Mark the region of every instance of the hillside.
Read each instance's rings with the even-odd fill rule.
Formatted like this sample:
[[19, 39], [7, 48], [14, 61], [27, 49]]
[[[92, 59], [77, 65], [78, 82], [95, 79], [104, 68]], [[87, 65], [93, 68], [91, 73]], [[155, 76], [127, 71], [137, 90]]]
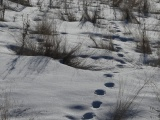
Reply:
[[1, 107], [0, 114], [2, 120], [7, 120], [11, 119], [18, 120], [26, 119], [45, 120], [130, 120], [159, 120], [160, 118], [160, 36], [160, 4], [159, 0], [106, 0], [44, 0], [0, 0], [0, 78], [0, 103]]

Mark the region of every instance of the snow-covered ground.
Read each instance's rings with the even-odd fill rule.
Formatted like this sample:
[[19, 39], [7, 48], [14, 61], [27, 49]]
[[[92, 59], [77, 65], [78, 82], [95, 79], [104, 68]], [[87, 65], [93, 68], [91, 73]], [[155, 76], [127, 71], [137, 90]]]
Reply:
[[[92, 23], [88, 22], [81, 26], [79, 21], [69, 22], [60, 20], [58, 16], [59, 10], [57, 9], [51, 9], [47, 10], [49, 2], [49, 0], [43, 0], [41, 11], [37, 4], [37, 0], [31, 0], [32, 7], [27, 7], [22, 5], [18, 5], [15, 3], [9, 1], [5, 1], [10, 9], [6, 9], [5, 16], [5, 21], [0, 21], [0, 82], [1, 96], [0, 101], [3, 105], [7, 94], [11, 106], [8, 107], [10, 119], [60, 120], [84, 120], [88, 119], [97, 120], [109, 120], [108, 116], [112, 114], [113, 109], [116, 107], [118, 98], [121, 92], [122, 101], [126, 101], [134, 97], [138, 92], [138, 96], [133, 103], [134, 107], [131, 113], [138, 112], [133, 119], [135, 120], [158, 120], [159, 113], [155, 110], [160, 110], [160, 102], [157, 101], [156, 93], [160, 87], [160, 68], [143, 64], [143, 54], [136, 52], [136, 42], [139, 38], [137, 34], [140, 29], [140, 26], [136, 24], [125, 24], [120, 19], [121, 15], [117, 9], [117, 20], [114, 20], [113, 10], [107, 5], [102, 5], [102, 15], [105, 19], [101, 23], [102, 27], [95, 27]], [[51, 58], [42, 56], [18, 56], [9, 48], [15, 45], [20, 33], [22, 32], [23, 22], [29, 20], [30, 24], [30, 30], [34, 30], [37, 20], [41, 20], [45, 17], [56, 22], [58, 32], [64, 36], [70, 46], [73, 46], [78, 44], [82, 44], [81, 51], [82, 56], [87, 56], [86, 63], [90, 64], [99, 68], [98, 70], [84, 70], [75, 68], [62, 64], [59, 60], [55, 60]], [[152, 54], [147, 56], [147, 59], [157, 58], [156, 53], [156, 48], [153, 47], [159, 39], [158, 22], [159, 24], [158, 14], [152, 14], [145, 18], [140, 18], [142, 23], [146, 24], [147, 35], [150, 39]], [[108, 36], [112, 36], [114, 47], [117, 51], [110, 51], [93, 47], [94, 43], [90, 38], [90, 34], [97, 40], [103, 40], [104, 42], [108, 42]], [[155, 9], [159, 10], [160, 3], [154, 3]], [[73, 10], [74, 12], [78, 11], [77, 3], [76, 3]], [[81, 11], [75, 15], [77, 15], [77, 19], [81, 17], [80, 15]], [[139, 94], [138, 90], [140, 90], [145, 83], [144, 87]]]

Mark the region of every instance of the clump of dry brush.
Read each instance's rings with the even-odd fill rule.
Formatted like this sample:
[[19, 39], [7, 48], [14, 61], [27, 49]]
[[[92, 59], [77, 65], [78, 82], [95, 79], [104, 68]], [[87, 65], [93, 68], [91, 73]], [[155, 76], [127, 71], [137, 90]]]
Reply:
[[[17, 40], [17, 49], [14, 49], [15, 52], [19, 55], [38, 56], [45, 56], [50, 57], [54, 59], [57, 59], [61, 61], [61, 63], [77, 68], [84, 69], [92, 69], [91, 65], [86, 65], [83, 59], [80, 59], [76, 56], [79, 56], [80, 52], [81, 44], [79, 44], [73, 47], [68, 46], [68, 45], [65, 38], [60, 35], [57, 31], [56, 23], [54, 21], [50, 21], [46, 19], [45, 19], [42, 21], [38, 22], [36, 26], [34, 31], [29, 31], [30, 24], [29, 21], [25, 22], [24, 21], [22, 32]], [[35, 39], [30, 39], [33, 38], [34, 38], [35, 35]]]

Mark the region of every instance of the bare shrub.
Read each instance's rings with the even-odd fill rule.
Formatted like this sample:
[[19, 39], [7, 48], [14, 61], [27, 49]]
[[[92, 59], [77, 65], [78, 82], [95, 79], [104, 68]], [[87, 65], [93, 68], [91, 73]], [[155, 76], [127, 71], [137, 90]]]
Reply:
[[90, 36], [90, 39], [93, 41], [94, 45], [95, 48], [104, 49], [111, 51], [115, 51], [113, 43], [113, 42], [110, 38], [109, 42], [108, 42], [101, 40], [100, 42], [96, 42], [98, 41], [92, 36]]
[[0, 21], [4, 21], [5, 13], [6, 7], [7, 6], [3, 5], [1, 6], [0, 7]]
[[40, 42], [29, 38], [29, 36], [24, 40], [19, 40], [18, 42], [19, 44], [17, 45], [20, 45], [20, 48], [21, 49], [17, 50], [21, 52], [17, 52], [16, 50], [17, 54], [24, 55], [28, 55], [35, 56], [39, 55], [46, 56], [56, 59], [61, 59], [63, 58], [65, 54], [67, 54], [66, 48], [66, 44], [62, 43], [62, 40], [58, 34], [54, 34], [52, 35], [41, 35], [40, 38], [41, 36], [41, 40]]
[[17, 48], [15, 52], [20, 55], [24, 54], [24, 53], [28, 51], [24, 48], [27, 48], [24, 46], [26, 46], [28, 42], [27, 43], [28, 39], [28, 33], [30, 25], [30, 23], [28, 19], [28, 17], [26, 21], [23, 19], [23, 25], [22, 32], [21, 32], [19, 37], [16, 42], [17, 42], [18, 46], [20, 46], [20, 47], [18, 50]]
[[30, 1], [31, 0], [10, 0], [10, 1], [17, 3], [17, 7], [19, 3], [20, 4], [26, 6], [31, 6]]
[[133, 96], [126, 97], [124, 93], [125, 84], [122, 81], [120, 84], [119, 93], [118, 91], [118, 96], [115, 107], [112, 108], [108, 116], [108, 119], [106, 120], [127, 120], [129, 118], [134, 118], [137, 114], [138, 116], [139, 111], [137, 109], [138, 106], [135, 103], [135, 102], [139, 97], [139, 95], [146, 86], [147, 85], [149, 84], [150, 80], [151, 79], [147, 80], [146, 80], [143, 85], [138, 88], [137, 89], [134, 94]]
[[126, 22], [124, 23], [132, 23], [139, 24], [139, 22], [136, 18], [132, 12], [132, 8], [127, 7], [122, 9], [121, 8], [122, 14], [122, 20]]
[[[91, 66], [85, 64], [83, 60], [82, 59], [78, 59], [77, 56], [79, 52], [81, 46], [79, 45], [78, 45], [75, 47], [69, 49], [65, 39], [63, 39], [57, 32], [55, 27], [53, 31], [50, 30], [52, 30], [49, 26], [45, 27], [47, 28], [46, 31], [41, 31], [41, 30], [43, 27], [38, 28], [39, 32], [37, 33], [42, 33], [37, 36], [39, 36], [39, 40], [31, 39], [30, 38], [27, 31], [24, 31], [28, 29], [28, 28], [23, 31], [24, 34], [22, 34], [21, 39], [16, 40], [19, 47], [18, 49], [15, 49], [15, 52], [20, 55], [38, 56], [41, 55], [41, 56], [45, 56], [50, 57], [54, 59], [58, 59], [62, 61], [62, 63], [76, 68], [85, 69], [91, 69]], [[49, 35], [47, 34], [50, 33]], [[49, 31], [48, 29], [49, 27]], [[25, 27], [25, 24], [24, 25]], [[49, 32], [46, 32], [47, 31]]]
[[65, 61], [64, 65], [65, 64], [75, 68], [87, 70], [97, 70], [93, 65], [89, 64], [86, 63], [85, 60], [77, 57], [68, 58], [70, 59], [67, 58], [68, 59], [67, 62], [66, 62], [66, 56], [63, 60]]
[[[65, 64], [69, 64], [67, 65], [74, 63], [76, 66], [76, 62], [77, 62], [79, 61], [74, 61], [75, 59], [74, 60], [75, 56], [75, 55], [78, 51], [79, 53], [79, 50], [81, 46], [79, 45], [76, 46], [69, 51], [68, 54], [65, 55], [63, 59], [63, 63]], [[73, 63], [72, 61], [73, 59]]]
[[55, 33], [55, 29], [53, 28], [56, 28], [52, 25], [56, 24], [51, 21], [49, 21], [45, 19], [41, 21], [38, 21], [36, 26], [35, 27], [35, 32], [33, 33], [47, 35], [52, 35], [50, 34]]
[[157, 63], [158, 61], [158, 65], [160, 65], [160, 42], [157, 49], [157, 54], [158, 58]]
[[0, 3], [1, 7], [3, 4], [3, 0], [1, 0]]
[[[35, 40], [31, 39], [30, 38], [29, 30], [30, 24], [29, 19], [28, 21], [28, 17], [27, 20], [23, 20], [23, 27], [22, 32], [17, 40], [16, 40], [18, 48], [14, 50], [18, 55], [42, 55], [44, 51], [42, 48], [40, 49], [41, 44]], [[38, 23], [36, 27], [34, 28], [36, 28], [36, 32], [31, 32], [34, 33], [40, 34], [39, 36], [41, 37], [44, 42], [45, 40], [45, 39], [48, 34], [51, 35], [53, 32], [56, 33], [53, 29], [52, 31], [52, 24], [50, 22], [46, 21], [41, 21], [43, 22]]]
[[53, 4], [53, 0], [49, 0], [49, 4], [50, 10], [52, 8]]
[[3, 98], [1, 99], [3, 99], [0, 104], [0, 119], [3, 120], [9, 120], [10, 114], [9, 115], [9, 111], [11, 108], [11, 102], [8, 95], [6, 94], [8, 93], [4, 93], [4, 96], [2, 95]]
[[55, 8], [60, 9], [61, 5], [61, 1], [55, 0], [57, 1], [53, 0], [49, 0], [49, 8], [52, 9], [50, 8]]
[[115, 7], [119, 7], [120, 5], [124, 0], [112, 0], [112, 6]]
[[55, 59], [62, 59], [67, 53], [66, 47], [66, 43], [62, 43], [62, 38], [61, 40], [60, 36], [56, 35], [51, 35], [53, 36], [44, 36], [44, 40], [41, 46], [41, 48], [45, 51], [42, 53], [44, 56], [48, 56]]
[[139, 37], [138, 38], [139, 40], [137, 44], [137, 51], [144, 54], [144, 56], [147, 54], [151, 54], [152, 52], [149, 41], [149, 39], [146, 34], [146, 31], [145, 24], [143, 30], [139, 32]]
[[89, 3], [88, 5], [87, 1], [84, 1], [83, 6], [83, 12], [82, 16], [80, 20], [81, 24], [84, 25], [87, 21], [93, 23], [93, 25], [97, 25], [95, 24], [97, 23], [99, 18], [100, 18], [99, 13], [100, 15], [100, 12], [97, 7], [95, 10], [91, 11], [88, 10]]
[[149, 65], [156, 67], [160, 67], [160, 43], [158, 41], [157, 45], [158, 44], [156, 51], [157, 57], [153, 58], [153, 60], [151, 60], [147, 63], [149, 63]]
[[115, 51], [114, 47], [113, 40], [110, 39], [108, 49], [111, 51]]
[[149, 13], [151, 8], [150, 5], [149, 1], [147, 0], [142, 0], [142, 2], [141, 2], [139, 7], [141, 14], [142, 12], [144, 16], [148, 16]]
[[93, 70], [94, 68], [92, 65], [86, 64], [85, 59], [83, 59], [79, 57], [76, 56], [79, 56], [80, 53], [78, 52], [80, 52], [81, 44], [80, 44], [74, 47], [69, 51], [68, 52], [63, 58], [62, 61], [62, 63], [67, 65], [70, 66], [75, 67], [73, 68], [86, 69], [84, 70], [88, 69]]
[[77, 21], [76, 15], [72, 12], [74, 11], [70, 11], [68, 9], [66, 13], [62, 13], [60, 10], [59, 14], [59, 18], [64, 21], [67, 21], [72, 22]]
[[68, 0], [64, 0], [64, 2], [62, 2], [64, 5], [64, 9], [60, 10], [59, 13], [59, 18], [64, 21], [67, 21], [72, 22], [77, 21], [77, 18], [75, 12], [74, 14], [74, 9], [72, 5], [73, 3], [72, 2], [74, 1], [70, 1], [70, 3]]
[[36, 56], [38, 55], [50, 57], [54, 59], [58, 59], [61, 60], [62, 63], [75, 68], [84, 69], [90, 69], [93, 67], [90, 65], [85, 64], [84, 60], [77, 58], [77, 56], [79, 52], [81, 46], [79, 45], [78, 45], [74, 47], [69, 50], [68, 50], [66, 42], [63, 42], [66, 40], [63, 40], [58, 34], [56, 35], [48, 36], [48, 35], [43, 36], [43, 42], [39, 43], [37, 43], [31, 40], [25, 41], [26, 43], [24, 47], [26, 48], [23, 48], [27, 51], [23, 52], [23, 55], [29, 55]]
[[153, 91], [155, 95], [156, 99], [156, 101], [159, 103], [155, 105], [157, 106], [151, 106], [150, 109], [154, 112], [158, 113], [157, 118], [159, 118], [160, 120], [160, 89], [158, 85], [157, 87], [158, 84], [154, 82], [156, 81], [153, 81], [152, 84]]
[[137, 51], [142, 53], [145, 54], [151, 54], [152, 53], [149, 41], [147, 37], [145, 35], [145, 37], [141, 39], [142, 40], [138, 42], [137, 45]]
[[143, 1], [144, 0], [129, 0], [127, 4], [128, 5], [133, 9], [133, 8], [138, 7], [140, 6]]
[[[134, 7], [137, 7], [135, 6], [139, 5], [140, 2], [138, 2], [142, 0], [112, 0], [112, 6], [115, 7], [112, 9], [116, 10], [114, 8], [117, 7], [122, 13], [122, 20], [126, 22], [124, 23], [132, 23], [139, 24], [139, 21], [138, 21], [133, 13]], [[116, 19], [116, 13], [114, 10], [115, 17]]]

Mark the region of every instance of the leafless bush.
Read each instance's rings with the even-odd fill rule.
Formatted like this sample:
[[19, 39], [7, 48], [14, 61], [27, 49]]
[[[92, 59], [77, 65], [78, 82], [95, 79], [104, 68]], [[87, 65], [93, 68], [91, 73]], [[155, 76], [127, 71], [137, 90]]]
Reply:
[[[122, 13], [122, 20], [126, 22], [127, 23], [134, 23], [139, 24], [139, 21], [138, 21], [133, 13], [134, 8], [138, 6], [140, 6], [140, 4], [142, 0], [112, 0], [112, 5], [114, 10], [115, 8], [113, 7], [117, 7]], [[116, 15], [114, 12], [115, 16], [116, 18]]]
[[152, 81], [152, 86], [154, 94], [155, 94], [156, 100], [156, 101], [159, 103], [155, 105], [157, 106], [152, 106], [150, 107], [151, 111], [158, 113], [157, 118], [159, 118], [160, 120], [160, 89], [158, 85], [157, 87], [157, 83], [154, 82], [156, 81]]
[[60, 0], [49, 0], [49, 7], [50, 9], [55, 8], [60, 9], [61, 5], [62, 4]]
[[[68, 59], [67, 62], [68, 63], [63, 63], [65, 64], [75, 68], [87, 70], [97, 70], [94, 66], [86, 63], [84, 59], [76, 57], [75, 58], [67, 58]], [[65, 57], [63, 60], [65, 60], [65, 62], [66, 62], [66, 59]]]
[[25, 40], [21, 39], [17, 42], [20, 43], [17, 45], [20, 45], [20, 49], [18, 50], [17, 54], [24, 55], [28, 55], [35, 56], [39, 55], [46, 56], [56, 59], [62, 59], [67, 53], [66, 48], [66, 44], [64, 44], [63, 45], [62, 40], [58, 34], [53, 34], [51, 35], [40, 35], [40, 37], [41, 41], [37, 41], [29, 38], [29, 35], [26, 35], [28, 36], [24, 39]]
[[84, 60], [77, 58], [78, 52], [79, 54], [80, 46], [81, 45], [77, 45], [77, 46], [70, 49], [70, 51], [67, 47], [66, 41], [65, 43], [64, 41], [66, 40], [62, 40], [62, 39], [58, 34], [56, 35], [47, 36], [49, 35], [43, 35], [42, 39], [44, 41], [39, 43], [32, 40], [29, 40], [25, 41], [24, 51], [23, 51], [22, 55], [29, 55], [36, 56], [38, 55], [50, 57], [54, 59], [58, 59], [61, 60], [62, 63], [75, 68], [84, 69], [89, 69], [93, 68], [89, 65], [85, 64]]
[[75, 60], [77, 59], [74, 59], [77, 52], [79, 52], [80, 46], [81, 45], [77, 45], [77, 46], [71, 49], [68, 53], [68, 54], [65, 55], [63, 59], [63, 63], [65, 64], [69, 64], [67, 65], [74, 63], [76, 65], [77, 62], [78, 64], [78, 59], [76, 62]]
[[89, 5], [88, 5], [87, 1], [84, 1], [83, 6], [83, 12], [82, 16], [80, 20], [82, 25], [84, 25], [87, 21], [93, 23], [93, 25], [96, 25], [97, 22], [100, 17], [100, 15], [99, 17], [100, 12], [97, 7], [94, 11], [89, 11], [88, 8]]
[[115, 7], [119, 7], [120, 5], [124, 0], [112, 0], [112, 6]]
[[9, 111], [11, 108], [11, 102], [8, 95], [7, 94], [6, 92], [4, 96], [2, 96], [3, 98], [1, 99], [3, 99], [0, 104], [0, 119], [3, 120], [9, 120], [9, 115], [10, 117]]
[[20, 46], [19, 52], [15, 51], [18, 53], [16, 54], [25, 55], [41, 55], [48, 56], [54, 58], [58, 58], [63, 55], [59, 54], [62, 53], [63, 53], [65, 50], [65, 46], [64, 44], [63, 49], [64, 51], [62, 52], [61, 46], [60, 45], [62, 41], [62, 40], [57, 33], [56, 28], [56, 27], [52, 25], [53, 23], [46, 20], [43, 21], [37, 24], [36, 28], [36, 32], [32, 32], [34, 33], [38, 34], [38, 35], [41, 40], [42, 41], [37, 41], [29, 38], [28, 30], [30, 25], [28, 21], [27, 22], [23, 24], [23, 28], [22, 35], [21, 34], [20, 39], [17, 40], [18, 46]]
[[160, 42], [157, 49], [158, 62], [158, 65], [160, 65]]
[[17, 48], [15, 52], [20, 55], [25, 54], [23, 53], [27, 52], [27, 49], [25, 49], [26, 47], [24, 46], [27, 46], [28, 41], [27, 43], [28, 39], [28, 33], [30, 25], [30, 23], [28, 19], [27, 17], [27, 20], [24, 20], [23, 18], [23, 25], [22, 32], [20, 34], [19, 38], [17, 40], [18, 47], [19, 45], [20, 47], [18, 50]]
[[1, 0], [0, 3], [1, 7], [3, 4], [3, 0]]
[[17, 7], [19, 3], [20, 4], [26, 6], [31, 6], [30, 1], [31, 0], [10, 0], [10, 1], [17, 3]]
[[77, 21], [76, 15], [72, 12], [74, 11], [69, 10], [71, 11], [67, 10], [67, 13], [62, 13], [60, 10], [59, 14], [59, 18], [64, 21], [67, 21], [72, 22]]
[[144, 0], [130, 0], [127, 2], [127, 6], [128, 4], [132, 9], [140, 6], [143, 1]]
[[3, 5], [1, 6], [0, 7], [0, 21], [4, 21], [5, 13], [6, 7], [7, 6]]
[[75, 67], [73, 68], [86, 69], [84, 70], [88, 69], [93, 70], [94, 68], [92, 65], [86, 64], [85, 59], [83, 59], [79, 57], [76, 57], [81, 53], [79, 53], [81, 45], [82, 44], [78, 45], [74, 47], [69, 51], [68, 52], [63, 58], [62, 61], [62, 63], [67, 65], [70, 66]]
[[152, 52], [149, 41], [147, 37], [143, 37], [145, 38], [142, 38], [140, 42], [137, 43], [137, 51], [142, 53], [145, 54], [151, 54]]
[[49, 7], [52, 8], [53, 4], [53, 0], [49, 0]]
[[35, 32], [33, 33], [47, 35], [51, 35], [51, 34], [56, 32], [54, 28], [56, 27], [52, 26], [55, 24], [51, 21], [49, 21], [45, 19], [41, 21], [38, 21], [36, 26], [35, 27]]
[[92, 36], [90, 36], [90, 39], [93, 41], [94, 45], [95, 48], [104, 49], [111, 51], [115, 51], [113, 43], [113, 42], [110, 38], [109, 42], [104, 41], [102, 40], [99, 42], [97, 42], [95, 38]]
[[134, 15], [131, 8], [127, 7], [122, 9], [121, 8], [122, 14], [122, 20], [126, 22], [124, 23], [132, 23], [139, 24], [139, 22]]
[[144, 16], [148, 16], [149, 13], [151, 8], [150, 5], [149, 1], [147, 0], [141, 0], [141, 2], [139, 6], [140, 12], [143, 13]]
[[156, 51], [157, 57], [153, 58], [154, 59], [149, 61], [149, 65], [156, 67], [160, 67], [160, 43], [158, 41], [157, 45], [158, 44]]
[[139, 40], [137, 44], [137, 51], [143, 53], [145, 57], [146, 54], [151, 54], [152, 52], [149, 41], [149, 39], [146, 34], [145, 24], [143, 30], [139, 32], [139, 37], [138, 38]]
[[46, 56], [53, 57], [51, 58], [57, 59], [61, 59], [67, 54], [66, 43], [62, 43], [62, 40], [59, 35], [53, 35], [51, 36], [46, 36], [42, 39], [44, 40], [41, 45], [42, 46], [39, 48], [44, 50], [43, 55]]
[[115, 107], [112, 108], [110, 114], [109, 112], [108, 119], [106, 120], [127, 120], [129, 118], [133, 118], [140, 112], [137, 109], [138, 106], [135, 103], [135, 102], [139, 97], [139, 95], [146, 86], [147, 85], [149, 84], [150, 80], [146, 80], [142, 86], [138, 87], [133, 96], [126, 97], [124, 93], [125, 84], [124, 83], [120, 83], [120, 85], [117, 101]]
[[[39, 34], [38, 35], [39, 39], [30, 39], [30, 35], [28, 33], [28, 23], [23, 25], [25, 26], [24, 27], [22, 35], [17, 41], [18, 49], [15, 49], [15, 52], [20, 55], [39, 56], [39, 55], [44, 56], [50, 57], [54, 59], [58, 59], [62, 61], [62, 63], [76, 68], [85, 69], [91, 69], [91, 66], [85, 64], [83, 60], [78, 58], [77, 57], [78, 54], [81, 46], [79, 45], [78, 45], [75, 47], [69, 48], [66, 42], [66, 40], [61, 37], [60, 34], [57, 33], [56, 28], [52, 28], [55, 30], [52, 30], [48, 23], [45, 22], [45, 25], [43, 25], [43, 21], [37, 29]], [[42, 30], [46, 29], [45, 30], [45, 31]], [[49, 32], [46, 32], [47, 31]]]

